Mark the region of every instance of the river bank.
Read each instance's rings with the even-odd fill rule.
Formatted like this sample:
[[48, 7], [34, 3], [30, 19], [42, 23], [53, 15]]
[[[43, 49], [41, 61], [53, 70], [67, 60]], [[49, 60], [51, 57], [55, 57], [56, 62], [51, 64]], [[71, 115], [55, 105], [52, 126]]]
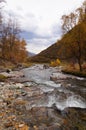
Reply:
[[77, 70], [73, 70], [75, 69], [71, 70], [65, 69], [61, 71], [65, 74], [68, 74], [80, 77], [82, 77], [86, 78], [86, 71], [79, 72], [81, 71]]
[[[55, 69], [51, 67], [47, 69], [43, 69], [43, 65], [35, 65], [31, 67], [24, 69], [20, 71], [16, 71], [8, 73], [8, 77], [6, 81], [5, 79], [5, 82], [0, 82], [0, 129], [3, 130], [55, 130], [85, 130], [86, 128], [86, 110], [85, 101], [86, 97], [85, 84], [86, 83], [84, 79], [76, 79], [75, 77], [71, 77], [66, 75], [64, 75], [60, 72], [60, 68], [55, 68]], [[81, 87], [83, 88], [78, 87], [77, 80]], [[49, 78], [52, 77], [52, 79]]]

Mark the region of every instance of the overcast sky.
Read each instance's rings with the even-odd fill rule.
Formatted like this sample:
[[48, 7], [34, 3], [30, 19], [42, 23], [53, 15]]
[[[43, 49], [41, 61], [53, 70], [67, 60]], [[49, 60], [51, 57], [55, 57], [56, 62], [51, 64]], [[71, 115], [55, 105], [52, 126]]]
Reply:
[[65, 14], [67, 14], [79, 7], [83, 2], [85, 0], [6, 0], [7, 2], [6, 6], [5, 7], [5, 11], [11, 15], [12, 15], [18, 19], [18, 23], [19, 22], [21, 27], [24, 31], [22, 35], [26, 40], [27, 42], [27, 49], [31, 52], [38, 53], [42, 50], [46, 48], [57, 41], [61, 36], [61, 16]]

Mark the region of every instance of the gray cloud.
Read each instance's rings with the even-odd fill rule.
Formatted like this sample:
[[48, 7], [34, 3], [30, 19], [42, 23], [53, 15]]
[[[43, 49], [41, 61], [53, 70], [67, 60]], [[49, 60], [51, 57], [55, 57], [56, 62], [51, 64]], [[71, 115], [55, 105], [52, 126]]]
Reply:
[[30, 51], [37, 53], [49, 46], [57, 41], [57, 39], [61, 37], [62, 33], [61, 26], [60, 22], [61, 23], [60, 19], [63, 14], [67, 14], [69, 13], [78, 7], [79, 7], [83, 0], [71, 0], [73, 1], [65, 0], [60, 0], [58, 3], [58, 0], [25, 0], [27, 1], [23, 0], [20, 1], [16, 0], [6, 0], [8, 4], [8, 9], [6, 6], [6, 13], [8, 13], [12, 15], [18, 19], [18, 21], [20, 24], [21, 28], [23, 31], [22, 35], [21, 33], [22, 38], [25, 38], [27, 42], [27, 49]]
[[54, 24], [53, 26], [52, 24], [51, 32], [52, 33], [48, 35], [48, 33], [46, 36], [47, 31], [44, 36], [40, 34], [36, 33], [36, 31], [30, 31], [32, 32], [26, 31], [25, 30], [22, 34], [22, 38], [23, 37], [26, 39], [27, 43], [27, 48], [28, 52], [29, 50], [35, 53], [38, 53], [44, 49], [45, 49], [54, 43], [60, 38], [62, 33], [61, 29], [61, 25], [59, 24]]
[[57, 37], [62, 35], [62, 26], [61, 28], [62, 25], [58, 23], [56, 25], [55, 23], [52, 27], [52, 33], [54, 36], [58, 36]]
[[38, 53], [43, 50], [45, 49], [57, 41], [58, 37], [42, 38], [36, 37], [35, 38], [29, 39], [27, 41], [27, 50], [29, 51], [30, 49], [31, 52]]

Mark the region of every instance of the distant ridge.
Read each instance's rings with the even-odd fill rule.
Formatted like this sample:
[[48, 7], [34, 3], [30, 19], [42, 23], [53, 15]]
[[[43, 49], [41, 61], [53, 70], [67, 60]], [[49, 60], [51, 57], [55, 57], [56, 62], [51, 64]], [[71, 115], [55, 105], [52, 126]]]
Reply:
[[28, 53], [29, 57], [32, 57], [36, 55], [35, 53], [29, 52]]

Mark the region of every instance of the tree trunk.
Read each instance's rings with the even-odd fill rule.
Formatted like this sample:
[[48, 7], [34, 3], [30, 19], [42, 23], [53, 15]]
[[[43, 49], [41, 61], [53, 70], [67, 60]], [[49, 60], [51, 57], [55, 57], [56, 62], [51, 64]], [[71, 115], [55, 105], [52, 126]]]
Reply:
[[78, 62], [79, 66], [79, 70], [82, 72], [81, 60], [79, 57]]
[[79, 70], [82, 71], [81, 60], [82, 55], [81, 57], [82, 54], [81, 48], [81, 44], [80, 40], [81, 42], [80, 31], [79, 29], [79, 35], [78, 48], [78, 58]]

